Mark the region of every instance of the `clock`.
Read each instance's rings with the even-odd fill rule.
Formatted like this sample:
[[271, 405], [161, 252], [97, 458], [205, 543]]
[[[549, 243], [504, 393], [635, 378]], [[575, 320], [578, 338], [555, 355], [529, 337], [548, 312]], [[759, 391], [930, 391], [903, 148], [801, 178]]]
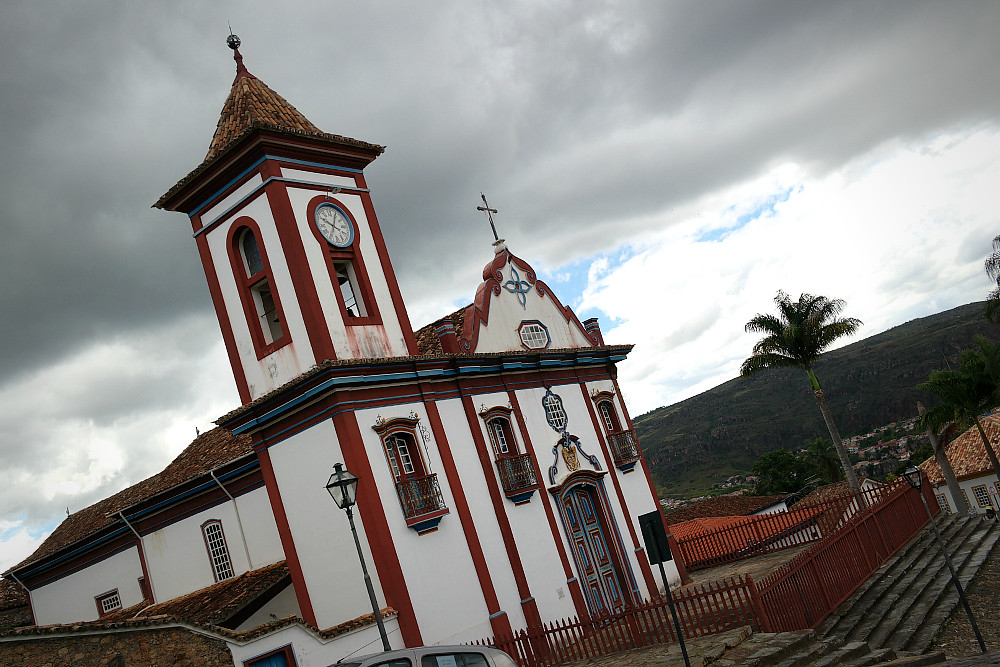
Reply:
[[315, 211], [315, 224], [322, 235], [331, 245], [342, 248], [351, 245], [354, 239], [354, 227], [344, 212], [332, 204], [325, 203], [318, 206]]

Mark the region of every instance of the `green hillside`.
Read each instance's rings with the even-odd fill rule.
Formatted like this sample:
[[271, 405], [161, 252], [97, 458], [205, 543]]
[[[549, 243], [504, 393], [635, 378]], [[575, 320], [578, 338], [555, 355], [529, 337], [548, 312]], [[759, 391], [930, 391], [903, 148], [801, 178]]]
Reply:
[[[662, 495], [679, 495], [706, 488], [732, 474], [749, 472], [757, 455], [777, 448], [798, 449], [807, 439], [829, 436], [803, 370], [783, 369], [762, 372], [752, 377], [735, 379], [684, 401], [651, 411], [633, 420], [658, 489]], [[912, 321], [823, 355], [814, 366], [843, 437], [860, 434], [891, 422], [915, 416], [917, 400], [932, 406], [933, 398], [915, 388], [926, 379], [931, 371], [957, 364], [959, 350], [970, 346], [976, 334], [996, 338], [1000, 332], [982, 316], [983, 303], [975, 303]]]

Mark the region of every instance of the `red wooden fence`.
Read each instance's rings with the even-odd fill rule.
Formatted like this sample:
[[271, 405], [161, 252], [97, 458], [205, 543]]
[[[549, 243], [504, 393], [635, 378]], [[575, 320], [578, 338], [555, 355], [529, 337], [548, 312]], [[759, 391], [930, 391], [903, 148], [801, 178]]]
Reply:
[[[677, 641], [666, 598], [657, 598], [615, 614], [598, 614], [589, 619], [576, 618], [545, 624], [542, 628], [521, 630], [511, 635], [500, 635], [478, 643], [492, 645], [508, 653], [523, 667], [545, 667], [614, 653], [630, 649]], [[753, 608], [760, 603], [755, 599], [752, 579], [748, 576], [691, 587], [674, 593], [674, 600], [683, 633], [686, 638], [718, 633], [741, 627], [759, 625], [755, 619], [760, 613]]]
[[[749, 625], [757, 631], [776, 632], [815, 627], [842, 603], [887, 560], [927, 524], [927, 516], [917, 492], [901, 479], [895, 484], [828, 503], [823, 514], [824, 537], [756, 584], [750, 576], [689, 587], [673, 592], [684, 638], [708, 635]], [[545, 667], [602, 656], [629, 649], [677, 641], [665, 598], [656, 598], [616, 614], [600, 614], [588, 619], [567, 619], [476, 642], [495, 646], [509, 653], [521, 667]], [[928, 483], [922, 489], [934, 515], [940, 511]]]
[[[849, 516], [835, 533], [804, 551], [760, 581], [756, 586], [764, 611], [761, 630], [778, 632], [815, 627], [844, 601], [883, 564], [927, 524], [927, 515], [919, 496], [904, 480], [898, 480], [895, 485], [882, 489], [878, 496], [867, 495], [867, 509], [850, 512], [858, 506], [848, 505]], [[933, 514], [937, 514], [940, 510], [929, 484], [924, 484], [922, 490]]]
[[682, 558], [689, 572], [815, 541], [823, 536], [819, 521], [830, 508], [814, 507], [764, 515], [743, 517], [733, 524], [717, 530], [706, 529], [699, 533], [676, 537]]

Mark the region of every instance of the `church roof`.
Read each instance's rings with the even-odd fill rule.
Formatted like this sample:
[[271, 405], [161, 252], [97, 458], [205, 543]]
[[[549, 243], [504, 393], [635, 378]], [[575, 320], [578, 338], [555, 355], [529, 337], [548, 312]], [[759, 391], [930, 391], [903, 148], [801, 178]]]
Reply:
[[34, 553], [12, 569], [16, 569], [50, 555], [119, 521], [114, 514], [231, 461], [253, 452], [251, 440], [247, 435], [235, 436], [223, 428], [216, 428], [201, 434], [162, 471], [107, 498], [69, 515], [38, 548]]
[[[977, 428], [973, 426], [957, 437], [946, 447], [945, 452], [957, 479], [962, 480], [993, 474], [992, 466]], [[995, 449], [1000, 447], [1000, 411], [980, 418], [984, 430]], [[932, 456], [919, 466], [926, 472], [931, 483], [935, 485], [940, 485], [946, 483], [935, 457]]]
[[228, 153], [246, 137], [257, 131], [266, 130], [283, 134], [316, 139], [323, 141], [373, 152], [376, 156], [386, 149], [382, 146], [344, 136], [323, 132], [286, 100], [245, 68], [241, 54], [235, 49], [234, 58], [237, 64], [237, 73], [224, 105], [206, 156], [203, 162], [177, 183], [154, 204], [153, 208], [165, 208], [172, 197], [210, 167], [219, 158]]
[[448, 320], [453, 324], [456, 335], [460, 337], [462, 335], [466, 312], [471, 305], [470, 304], [421, 328], [414, 333], [417, 344], [419, 354], [424, 355], [442, 354], [444, 353], [440, 340], [435, 331], [436, 327], [441, 323]]
[[228, 97], [224, 105], [205, 160], [212, 158], [256, 123], [261, 125], [323, 136], [322, 132], [292, 105], [247, 70], [243, 64], [243, 59], [237, 48], [234, 55], [237, 65], [237, 73]]
[[135, 607], [117, 611], [102, 618], [107, 622], [115, 622], [135, 618], [160, 616], [164, 615], [182, 619], [200, 625], [238, 625], [240, 622], [226, 623], [232, 619], [251, 615], [239, 613], [250, 607], [251, 613], [272, 598], [274, 593], [290, 584], [289, 574], [286, 561], [281, 561], [220, 582], [197, 591], [151, 606], [145, 602]]

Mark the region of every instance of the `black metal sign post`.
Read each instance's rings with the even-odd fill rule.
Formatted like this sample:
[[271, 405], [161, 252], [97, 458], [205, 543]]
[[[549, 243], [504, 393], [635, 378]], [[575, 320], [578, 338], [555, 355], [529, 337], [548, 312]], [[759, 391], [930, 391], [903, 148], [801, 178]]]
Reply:
[[692, 667], [686, 650], [686, 646], [675, 604], [665, 572], [663, 562], [672, 559], [661, 514], [657, 510], [638, 517], [639, 519], [649, 563], [658, 565], [679, 644], [686, 667]]

